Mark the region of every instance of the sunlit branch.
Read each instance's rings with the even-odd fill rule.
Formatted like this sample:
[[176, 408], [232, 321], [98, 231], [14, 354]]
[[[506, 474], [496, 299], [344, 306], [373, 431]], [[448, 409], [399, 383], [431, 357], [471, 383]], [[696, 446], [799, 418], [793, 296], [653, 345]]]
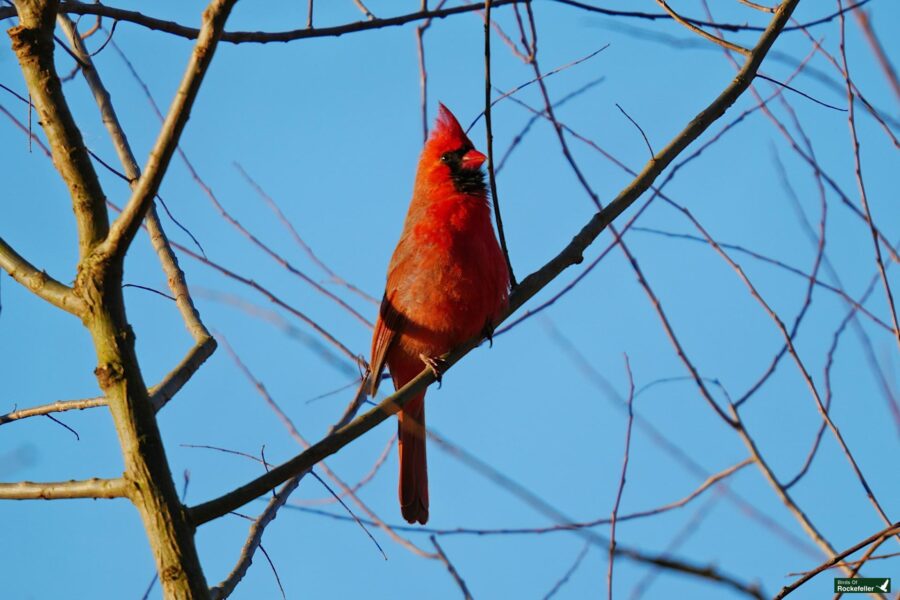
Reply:
[[205, 75], [210, 65], [227, 18], [236, 0], [214, 0], [203, 13], [203, 25], [180, 85], [176, 93], [162, 128], [131, 196], [123, 211], [110, 228], [109, 236], [103, 243], [103, 253], [108, 256], [123, 256], [138, 230], [143, 219], [152, 204], [187, 121]]
[[53, 413], [92, 408], [107, 405], [105, 397], [92, 398], [75, 400], [59, 401], [45, 405], [12, 411], [6, 414], [0, 416], [0, 425], [23, 419], [30, 417], [46, 415]]
[[32, 482], [0, 483], [0, 499], [41, 499], [46, 500], [88, 498], [101, 498], [105, 499], [123, 497], [127, 495], [127, 482], [123, 479], [94, 479], [60, 482], [46, 482], [38, 483]]
[[109, 225], [105, 204], [105, 197], [79, 129], [68, 106], [54, 62], [54, 49], [53, 26], [58, 4], [55, 0], [41, 0], [36, 2], [18, 3], [20, 24], [8, 31], [41, 125], [46, 134], [55, 167], [68, 188], [76, 218], [79, 240], [79, 257], [84, 258], [106, 237]]
[[66, 311], [75, 315], [80, 315], [84, 313], [85, 307], [81, 299], [75, 295], [73, 290], [50, 276], [44, 271], [38, 269], [18, 253], [0, 237], [0, 267], [5, 271], [16, 281], [21, 284], [37, 296]]
[[[157, 411], [171, 399], [215, 350], [215, 341], [203, 323], [190, 295], [185, 278], [159, 219], [155, 206], [151, 206], [147, 214], [146, 225], [151, 243], [158, 255], [177, 306], [188, 330], [196, 344], [177, 367], [151, 392], [151, 401]], [[140, 178], [140, 171], [129, 143], [112, 104], [110, 97], [74, 24], [65, 15], [59, 15], [58, 20], [76, 54], [83, 63], [82, 72], [96, 100], [103, 122], [109, 133], [130, 185], [134, 189]]]
[[829, 560], [823, 563], [818, 567], [808, 572], [796, 581], [784, 587], [774, 598], [774, 600], [780, 600], [790, 594], [802, 585], [823, 571], [834, 566], [844, 558], [871, 544], [888, 537], [900, 533], [900, 522], [890, 525], [881, 531], [858, 543], [844, 551], [835, 555]]
[[682, 17], [676, 12], [663, 0], [656, 0], [659, 5], [677, 22], [696, 34], [706, 39], [727, 49], [737, 52], [746, 56], [750, 53], [750, 50], [721, 38], [715, 36], [687, 20]]

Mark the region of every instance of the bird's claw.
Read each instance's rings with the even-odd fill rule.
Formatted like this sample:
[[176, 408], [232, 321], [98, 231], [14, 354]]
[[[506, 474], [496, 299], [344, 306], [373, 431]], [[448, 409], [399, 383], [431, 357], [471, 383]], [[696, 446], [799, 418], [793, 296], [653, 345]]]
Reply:
[[482, 332], [483, 337], [487, 339], [489, 343], [489, 348], [492, 348], [493, 342], [493, 336], [495, 329], [494, 324], [490, 320], [486, 322]]
[[424, 354], [419, 354], [420, 358], [426, 366], [432, 373], [440, 389], [442, 382], [442, 376], [447, 367], [445, 360], [439, 357], [430, 357]]

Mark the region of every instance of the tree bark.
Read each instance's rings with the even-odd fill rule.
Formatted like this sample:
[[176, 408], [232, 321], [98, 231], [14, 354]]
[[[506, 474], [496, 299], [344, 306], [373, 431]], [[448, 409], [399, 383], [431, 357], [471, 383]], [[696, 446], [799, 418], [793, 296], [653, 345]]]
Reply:
[[85, 306], [80, 315], [94, 342], [97, 359], [95, 374], [111, 411], [119, 440], [125, 467], [125, 493], [140, 513], [154, 557], [164, 595], [168, 599], [208, 599], [209, 591], [194, 544], [194, 529], [177, 494], [149, 396], [134, 349], [134, 333], [128, 323], [121, 289], [124, 253], [111, 256], [95, 251], [109, 233], [109, 223], [104, 195], [78, 128], [67, 105], [55, 67], [53, 31], [58, 5], [58, 0], [16, 0], [20, 24], [10, 29], [9, 34], [42, 125], [49, 140], [54, 163], [69, 188], [78, 225], [80, 260], [74, 290]]

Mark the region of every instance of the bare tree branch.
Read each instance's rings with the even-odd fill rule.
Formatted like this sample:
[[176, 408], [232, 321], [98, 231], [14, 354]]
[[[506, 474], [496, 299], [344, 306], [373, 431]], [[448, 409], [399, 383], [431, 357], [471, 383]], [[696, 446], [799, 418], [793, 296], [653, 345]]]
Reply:
[[[332, 37], [360, 31], [375, 30], [422, 20], [447, 17], [452, 15], [482, 10], [482, 6], [477, 3], [461, 5], [445, 9], [426, 10], [387, 18], [360, 21], [337, 26], [312, 28], [312, 2], [310, 2], [309, 15], [306, 28], [279, 32], [255, 32], [249, 31], [227, 32], [223, 34], [222, 41], [234, 43], [262, 43], [283, 42], [316, 37]], [[92, 15], [107, 17], [116, 21], [126, 21], [151, 29], [190, 39], [197, 39], [201, 30], [173, 22], [148, 16], [141, 13], [95, 3], [86, 3], [68, 0], [61, 5], [61, 11], [71, 14]], [[633, 18], [651, 21], [672, 19], [668, 13], [651, 13], [603, 8], [575, 0], [552, 0], [556, 3], [586, 11], [616, 17]], [[785, 27], [783, 31], [793, 31], [829, 23], [841, 14], [855, 10], [867, 4], [871, 0], [862, 0], [844, 9], [796, 26]], [[767, 28], [743, 23], [722, 23], [691, 19], [684, 19], [695, 26], [717, 27], [730, 32], [745, 31], [762, 32]], [[494, 7], [524, 3], [530, 0], [493, 0]], [[0, 8], [0, 19], [12, 16], [12, 10]]]
[[223, 600], [231, 594], [243, 578], [252, 563], [254, 552], [260, 547], [264, 530], [276, 518], [278, 509], [284, 504], [291, 494], [298, 486], [303, 476], [297, 476], [286, 482], [279, 492], [270, 499], [266, 507], [259, 517], [251, 525], [247, 540], [241, 551], [239, 558], [235, 566], [223, 581], [210, 589], [210, 600]]
[[80, 410], [107, 405], [106, 399], [102, 397], [96, 397], [87, 399], [60, 401], [40, 406], [12, 411], [6, 414], [0, 416], [0, 425], [30, 417], [46, 415], [53, 413], [74, 410]]
[[548, 600], [554, 596], [568, 581], [578, 568], [587, 554], [590, 548], [590, 542], [585, 542], [581, 550], [572, 565], [554, 585], [543, 598], [543, 600]]
[[612, 600], [613, 596], [613, 584], [614, 562], [616, 546], [616, 541], [615, 537], [618, 512], [625, 485], [630, 453], [631, 437], [634, 419], [633, 407], [635, 386], [629, 360], [626, 353], [625, 358], [625, 364], [629, 382], [629, 392], [627, 402], [627, 417], [622, 469], [617, 492], [610, 519], [610, 534], [607, 575], [607, 597]]
[[435, 536], [431, 536], [430, 539], [435, 548], [440, 559], [446, 567], [461, 591], [465, 600], [472, 600], [472, 596], [465, 582], [455, 567], [451, 562], [442, 548], [439, 544]]
[[[130, 205], [130, 216], [119, 220], [120, 229], [111, 239], [109, 235], [106, 201], [87, 151], [67, 106], [53, 63], [53, 27], [58, 3], [39, 0], [20, 2], [22, 24], [10, 32], [30, 93], [37, 99], [43, 127], [47, 133], [56, 166], [69, 186], [78, 225], [81, 257], [75, 288], [87, 305], [84, 323], [93, 338], [97, 361], [95, 376], [107, 400], [119, 440], [127, 480], [133, 484], [129, 496], [142, 518], [164, 593], [171, 598], [206, 598], [208, 590], [186, 513], [178, 497], [134, 346], [134, 333], [127, 320], [122, 291], [122, 274], [124, 254], [155, 194], [155, 186], [147, 198]], [[174, 113], [186, 119], [185, 107], [197, 92], [195, 87], [192, 95], [189, 90], [176, 101]], [[157, 187], [166, 166], [157, 162], [154, 174]], [[215, 9], [227, 5], [216, 0], [207, 14], [214, 21]], [[201, 36], [201, 48], [211, 50], [208, 45]], [[122, 244], [124, 223], [127, 240]], [[170, 135], [164, 147], [178, 135]], [[187, 80], [200, 80], [189, 75]]]
[[[211, 342], [206, 342], [193, 347], [188, 353], [185, 358], [156, 385], [148, 389], [151, 403], [155, 411], [159, 410], [181, 389], [191, 376], [210, 355], [215, 347], [215, 339], [210, 337]], [[0, 425], [27, 418], [74, 410], [81, 410], [108, 405], [106, 397], [95, 397], [83, 399], [58, 401], [52, 403], [24, 409], [15, 410], [0, 416]]]
[[[845, 45], [845, 20], [842, 14], [840, 20], [840, 50], [843, 66], [842, 70], [845, 79], [848, 102], [848, 123], [853, 151], [856, 180], [860, 196], [860, 200], [873, 240], [876, 265], [881, 278], [893, 324], [895, 337], [899, 347], [900, 345], [900, 324], [890, 283], [887, 277], [881, 251], [881, 245], [878, 239], [878, 233], [874, 223], [862, 172], [862, 162], [860, 154], [860, 143], [857, 131], [853, 98], [854, 97]], [[838, 0], [838, 7], [842, 9], [842, 1]]]
[[[159, 219], [155, 206], [151, 206], [147, 215], [146, 224], [151, 243], [158, 255], [176, 303], [188, 330], [196, 344], [177, 367], [151, 392], [151, 401], [158, 412], [183, 386], [215, 350], [216, 343], [203, 323], [190, 295], [185, 278]], [[129, 143], [112, 104], [110, 97], [75, 26], [69, 18], [61, 14], [58, 18], [60, 25], [73, 47], [73, 51], [83, 63], [82, 72], [95, 98], [103, 121], [110, 136], [131, 187], [135, 187], [140, 177], [140, 171]]]
[[485, 0], [484, 21], [485, 88], [485, 107], [484, 111], [486, 135], [487, 167], [490, 189], [498, 235], [508, 272], [511, 287], [515, 288], [517, 283], [511, 262], [504, 232], [496, 180], [493, 147], [493, 136], [491, 112], [491, 93], [492, 89], [491, 78], [490, 19], [492, 0]]
[[738, 0], [740, 3], [760, 11], [770, 13], [774, 13], [776, 9], [771, 7], [764, 6], [751, 1], [752, 0]]
[[128, 495], [129, 483], [124, 479], [102, 479], [95, 478], [87, 480], [44, 483], [25, 482], [11, 483], [0, 483], [0, 499], [41, 499], [46, 500], [87, 498], [101, 498], [106, 499], [124, 497]]
[[246, 171], [239, 163], [235, 162], [234, 166], [241, 175], [270, 208], [288, 231], [294, 240], [314, 263], [328, 275], [333, 283], [340, 285], [372, 304], [379, 305], [379, 301], [356, 286], [338, 275], [318, 257], [309, 245], [305, 242], [296, 229], [274, 200]]
[[109, 225], [104, 195], [80, 131], [76, 124], [63, 94], [61, 82], [55, 68], [53, 29], [58, 4], [58, 0], [24, 0], [18, 4], [20, 24], [8, 31], [42, 126], [46, 133], [55, 166], [68, 188], [75, 210], [79, 236], [79, 254], [83, 259], [106, 237]]
[[39, 270], [26, 259], [20, 255], [0, 237], [0, 267], [5, 271], [16, 281], [21, 284], [37, 296], [66, 311], [77, 316], [84, 314], [85, 308], [84, 304], [71, 288], [65, 285], [48, 275], [45, 271]]
[[885, 75], [898, 101], [900, 101], [900, 80], [895, 69], [876, 34], [869, 18], [867, 10], [856, 10], [854, 13], [858, 25], [862, 31], [870, 47]]
[[838, 563], [844, 558], [871, 544], [900, 533], [900, 522], [893, 524], [842, 552], [834, 555], [831, 559], [823, 563], [818, 567], [808, 572], [796, 581], [784, 587], [774, 598], [774, 600], [780, 600], [790, 594], [802, 585], [823, 571], [830, 568]]
[[698, 35], [729, 50], [737, 52], [746, 56], [751, 52], [748, 49], [711, 34], [698, 26], [680, 16], [679, 14], [669, 7], [665, 0], [656, 0], [659, 5], [677, 22]]
[[228, 16], [236, 0], [214, 0], [203, 13], [203, 26], [182, 80], [153, 149], [129, 200], [122, 213], [111, 226], [109, 235], [103, 243], [103, 253], [108, 256], [121, 258], [124, 254], [138, 230], [143, 219], [152, 204], [187, 121], [201, 84], [211, 62]]

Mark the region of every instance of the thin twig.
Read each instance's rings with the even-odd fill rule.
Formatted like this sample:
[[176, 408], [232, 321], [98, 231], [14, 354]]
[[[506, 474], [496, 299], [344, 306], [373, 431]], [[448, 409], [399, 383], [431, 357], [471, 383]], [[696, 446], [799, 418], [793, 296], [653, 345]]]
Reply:
[[437, 554], [446, 567], [463, 594], [465, 600], [472, 600], [472, 596], [468, 589], [465, 582], [447, 556], [438, 542], [435, 536], [431, 535], [430, 539], [436, 550]]
[[780, 317], [762, 297], [740, 266], [731, 259], [708, 232], [702, 227], [687, 208], [670, 203], [694, 224], [712, 247], [734, 270], [740, 279], [744, 282], [753, 298], [761, 305], [774, 323], [784, 339], [790, 354], [810, 392], [823, 419], [828, 425], [848, 460], [861, 485], [881, 518], [887, 523], [891, 522], [867, 481], [860, 467], [845, 441], [839, 429], [832, 419], [821, 398], [819, 391], [795, 347], [790, 335]]
[[[218, 335], [224, 347], [244, 376], [252, 383], [268, 406], [285, 427], [291, 436], [304, 448], [308, 448], [309, 444], [301, 434], [292, 421], [269, 393], [264, 384], [253, 375], [224, 337]], [[325, 473], [340, 487], [344, 494], [348, 496], [395, 541], [414, 553], [427, 558], [435, 558], [435, 556], [420, 549], [411, 542], [400, 536], [388, 526], [366, 505], [359, 498], [346, 483], [342, 480], [323, 462], [320, 466]], [[359, 404], [356, 398], [348, 407], [345, 413], [331, 429], [330, 432], [344, 425], [354, 416]], [[374, 542], [383, 555], [383, 550], [371, 534], [363, 527], [366, 533]], [[362, 527], [362, 522], [347, 508], [353, 519]], [[340, 503], [346, 507], [344, 503], [339, 499]]]
[[[541, 115], [532, 115], [519, 133], [514, 136], [507, 149], [503, 154], [499, 161], [495, 170], [497, 174], [501, 172], [513, 151], [520, 145], [533, 126], [541, 117]], [[554, 102], [554, 108], [559, 108], [571, 100], [581, 95], [606, 80], [606, 76], [601, 76], [592, 80]]]
[[[834, 361], [834, 356], [843, 333], [847, 325], [855, 317], [856, 308], [851, 308], [834, 334], [831, 344], [826, 355], [826, 360], [824, 369], [825, 401], [825, 408], [830, 412], [832, 399], [831, 372]], [[798, 473], [785, 484], [785, 488], [789, 489], [804, 477], [811, 465], [818, 451], [827, 423], [823, 420], [819, 427], [808, 455]], [[877, 279], [877, 275], [870, 283], [864, 295], [861, 299], [865, 300], [874, 289]]]
[[[894, 558], [900, 556], [900, 552], [894, 552], [890, 553], [877, 555], [864, 555], [858, 560], [841, 562], [827, 567], [830, 569], [845, 567], [851, 567], [858, 568], [862, 564], [871, 560], [882, 560]], [[788, 573], [789, 576], [801, 576], [806, 574], [806, 571]], [[876, 547], [876, 544], [872, 544], [867, 552]], [[883, 543], [888, 538], [882, 538], [877, 541]]]
[[497, 230], [500, 243], [508, 271], [511, 288], [516, 288], [517, 282], [510, 259], [502, 222], [494, 165], [492, 120], [491, 115], [491, 93], [492, 89], [491, 78], [490, 18], [491, 12], [492, 0], [485, 0], [484, 21], [485, 84], [485, 107], [484, 111], [486, 134], [487, 168]]
[[[573, 522], [562, 522], [551, 525], [539, 527], [476, 528], [472, 527], [434, 528], [400, 525], [389, 526], [398, 531], [427, 533], [442, 536], [479, 536], [532, 535], [544, 535], [562, 533], [582, 529], [587, 529], [611, 524], [611, 518], [603, 517], [591, 521]], [[676, 501], [653, 508], [617, 516], [617, 523], [651, 517], [685, 506], [714, 486], [724, 485], [724, 480], [754, 462], [753, 458], [748, 458], [743, 461], [708, 477], [705, 481], [688, 495]], [[294, 501], [287, 506], [306, 511], [308, 502]], [[323, 514], [316, 509], [309, 509], [316, 514]], [[448, 443], [442, 438], [441, 442]], [[641, 421], [637, 420], [639, 426]]]
[[259, 549], [265, 558], [271, 569], [275, 578], [276, 582], [281, 594], [283, 600], [287, 600], [287, 596], [283, 586], [281, 580], [273, 561], [263, 545], [260, 542]]
[[[850, 307], [866, 316], [875, 324], [888, 331], [892, 331], [891, 327], [863, 305], [861, 301], [850, 296], [841, 288], [830, 284], [821, 279], [813, 277], [811, 273], [807, 273], [800, 269], [776, 259], [740, 245], [717, 240], [718, 244], [723, 248], [749, 256], [761, 262], [772, 265], [784, 271], [812, 281], [814, 285], [834, 294], [842, 300]], [[633, 231], [702, 243], [707, 243], [704, 238], [690, 234], [678, 233], [647, 227], [633, 226]]]
[[56, 423], [70, 432], [76, 437], [76, 441], [80, 441], [80, 436], [75, 429], [68, 425], [63, 422], [57, 418], [50, 414], [43, 415], [55, 423]]
[[[860, 151], [860, 143], [857, 132], [850, 71], [845, 49], [845, 19], [842, 13], [839, 20], [840, 26], [840, 53], [843, 65], [843, 74], [845, 78], [848, 102], [848, 123], [853, 151], [855, 174], [860, 197], [860, 201], [868, 224], [869, 224], [874, 246], [876, 266], [880, 274], [893, 324], [895, 337], [899, 348], [900, 346], [900, 325], [892, 291], [886, 272], [876, 228], [874, 223], [862, 172], [862, 163]], [[843, 9], [842, 0], [837, 0], [838, 8]]]
[[770, 82], [776, 84], [820, 105], [840, 112], [847, 112], [848, 109], [846, 109], [829, 104], [819, 100], [793, 87], [778, 80], [757, 72], [756, 77]]
[[[442, 18], [462, 13], [480, 11], [482, 5], [473, 3], [438, 10], [422, 11], [381, 19], [358, 21], [336, 26], [272, 32], [244, 31], [225, 32], [221, 40], [231, 43], [272, 43], [319, 37], [332, 37], [360, 31], [375, 30], [427, 19]], [[60, 6], [61, 11], [72, 14], [97, 15], [128, 22], [154, 30], [189, 39], [196, 39], [202, 30], [146, 15], [140, 12], [127, 10], [100, 4], [79, 2], [75, 0], [68, 0]], [[620, 17], [653, 21], [671, 19], [671, 15], [664, 13], [651, 13], [603, 8], [575, 0], [552, 0], [557, 3], [585, 11]], [[839, 14], [850, 12], [868, 4], [871, 0], [861, 0], [843, 9], [841, 13], [835, 12], [796, 26], [785, 27], [783, 31], [794, 31], [801, 28], [808, 28], [829, 23], [837, 18]], [[767, 28], [743, 23], [721, 23], [685, 18], [689, 22], [697, 26], [714, 26], [729, 31], [764, 32]], [[495, 7], [524, 3], [530, 0], [492, 0]], [[14, 9], [0, 9], [0, 20], [15, 15]]]
[[368, 20], [369, 19], [371, 21], [376, 19], [376, 16], [365, 6], [361, 0], [353, 0], [354, 4], [361, 10]]
[[[396, 435], [389, 438], [381, 453], [375, 461], [369, 471], [358, 480], [349, 490], [349, 492], [342, 492], [333, 497], [318, 499], [314, 499], [295, 501], [293, 505], [300, 506], [305, 506], [327, 504], [336, 502], [340, 502], [343, 498], [356, 493], [364, 486], [370, 482], [386, 462], [397, 439]], [[359, 384], [355, 380], [352, 385]]]
[[794, 582], [786, 586], [775, 596], [773, 600], [780, 600], [790, 594], [802, 585], [823, 571], [837, 564], [845, 557], [854, 553], [862, 548], [880, 540], [900, 533], [900, 522], [889, 525], [884, 529], [864, 540], [852, 546], [843, 552], [836, 554], [830, 559], [804, 575]]
[[622, 107], [617, 103], [615, 105], [619, 110], [638, 130], [642, 136], [648, 149], [651, 159], [655, 154], [655, 153], [646, 134], [643, 129]]
[[311, 247], [305, 242], [291, 222], [282, 211], [278, 205], [246, 171], [239, 163], [235, 162], [234, 166], [242, 176], [273, 212], [295, 241], [312, 261], [329, 276], [331, 282], [342, 286], [372, 304], [379, 303], [376, 299], [339, 276], [315, 254]]
[[581, 550], [572, 565], [554, 585], [543, 598], [543, 600], [549, 600], [569, 581], [571, 577], [577, 570], [586, 556], [590, 548], [590, 542], [585, 542]]
[[[547, 72], [535, 77], [504, 92], [498, 89], [494, 89], [500, 94], [490, 102], [492, 107], [507, 98], [532, 85], [584, 62], [599, 54], [610, 47], [608, 43], [598, 49], [582, 57], [559, 66]], [[476, 116], [466, 129], [466, 132], [470, 131], [485, 113], [484, 110]], [[552, 105], [555, 107], [561, 104], [562, 100]]]
[[613, 595], [613, 574], [616, 543], [615, 539], [617, 518], [619, 508], [626, 480], [627, 470], [629, 460], [632, 428], [634, 419], [633, 404], [635, 386], [629, 360], [626, 353], [625, 358], [625, 365], [629, 383], [629, 390], [627, 402], [627, 417], [622, 469], [617, 492], [610, 519], [610, 534], [607, 577], [607, 597], [612, 600]]
[[858, 25], [862, 31], [885, 76], [889, 82], [894, 93], [898, 101], [900, 101], [900, 80], [895, 69], [876, 34], [869, 18], [867, 11], [857, 9], [854, 13]]
[[287, 482], [269, 501], [266, 507], [259, 517], [254, 521], [249, 530], [247, 540], [242, 548], [236, 565], [223, 581], [210, 589], [211, 600], [222, 600], [228, 597], [245, 575], [251, 564], [256, 549], [260, 547], [263, 533], [265, 529], [275, 518], [278, 510], [286, 501], [290, 495], [299, 485], [300, 477], [295, 477]]
[[[163, 406], [180, 390], [190, 377], [188, 374], [195, 372], [211, 353], [210, 343], [200, 346], [195, 346], [175, 368], [166, 375], [160, 383], [148, 389], [153, 406], [157, 411]], [[20, 410], [15, 410], [0, 416], [0, 425], [30, 417], [74, 410], [83, 410], [107, 405], [107, 399], [103, 396], [94, 398], [60, 401]]]
[[659, 5], [677, 22], [702, 37], [729, 50], [748, 56], [752, 52], [748, 49], [711, 34], [701, 28], [690, 21], [682, 17], [676, 12], [663, 0], [656, 0]]
[[350, 515], [363, 530], [379, 551], [384, 559], [385, 560], [389, 560], [384, 550], [370, 531], [366, 527], [364, 523], [356, 516], [350, 508], [336, 492], [312, 469], [309, 473], [329, 492], [330, 492], [333, 497]]
[[740, 3], [760, 11], [770, 13], [775, 13], [776, 8], [766, 6], [753, 2], [750, 0], [738, 0]]
[[[681, 526], [663, 550], [664, 555], [672, 555], [681, 548], [699, 529], [701, 523], [713, 513], [712, 508], [719, 498], [712, 496], [697, 508], [687, 521]], [[662, 569], [648, 570], [642, 578], [634, 582], [629, 600], [638, 600], [649, 591], [654, 580], [665, 573]]]

